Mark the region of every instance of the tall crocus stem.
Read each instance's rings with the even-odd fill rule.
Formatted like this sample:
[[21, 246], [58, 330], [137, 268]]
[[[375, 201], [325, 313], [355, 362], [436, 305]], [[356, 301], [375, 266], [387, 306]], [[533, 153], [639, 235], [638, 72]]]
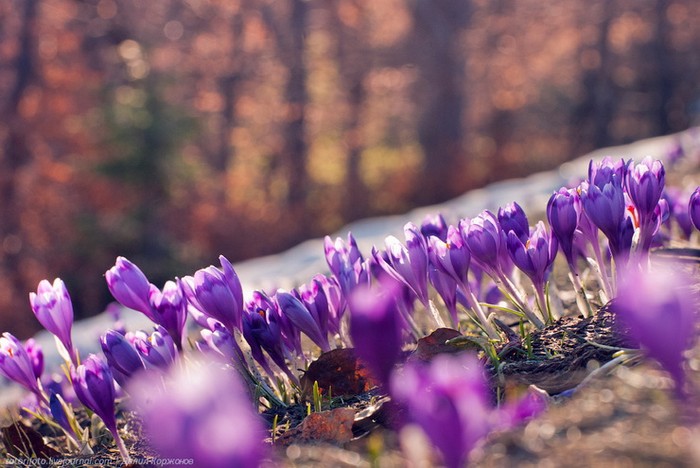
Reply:
[[535, 289], [536, 291], [538, 306], [542, 315], [547, 323], [553, 323], [554, 321], [550, 308], [548, 306], [548, 302], [546, 296], [544, 287], [536, 287]]
[[497, 282], [498, 285], [504, 288], [517, 307], [521, 309], [530, 322], [537, 328], [540, 329], [544, 328], [544, 322], [534, 313], [513, 283], [505, 275], [501, 274]]
[[500, 336], [494, 327], [488, 319], [481, 305], [471, 289], [467, 287], [461, 286], [470, 307], [474, 312], [487, 335], [491, 339], [500, 341]]
[[589, 317], [593, 315], [593, 313], [584, 288], [580, 281], [579, 276], [573, 272], [569, 272], [569, 277], [574, 287], [575, 291], [577, 295], [577, 305], [580, 311], [584, 317]]
[[608, 299], [614, 297], [613, 288], [609, 280], [609, 278], [606, 264], [603, 258], [601, 251], [600, 246], [596, 239], [591, 242], [593, 248], [596, 261], [597, 265], [597, 273], [601, 281], [601, 285], [605, 294]]

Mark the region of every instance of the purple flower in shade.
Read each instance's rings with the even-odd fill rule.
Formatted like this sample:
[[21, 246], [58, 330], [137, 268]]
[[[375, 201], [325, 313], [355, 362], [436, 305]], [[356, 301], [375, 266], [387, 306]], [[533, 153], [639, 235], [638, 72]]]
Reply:
[[32, 363], [34, 374], [36, 377], [40, 379], [43, 373], [44, 369], [44, 356], [43, 351], [41, 347], [37, 341], [33, 338], [29, 338], [23, 345]]
[[570, 268], [574, 274], [578, 274], [578, 269], [576, 265], [574, 246], [574, 234], [579, 224], [582, 209], [580, 198], [577, 191], [573, 189], [562, 188], [551, 196], [547, 204], [546, 213], [553, 234], [556, 238], [560, 247], [566, 258]]
[[498, 209], [498, 220], [502, 230], [507, 236], [509, 232], [513, 231], [519, 239], [525, 242], [529, 234], [529, 222], [525, 213], [521, 206], [515, 202]]
[[37, 367], [32, 357], [27, 352], [25, 348], [19, 340], [10, 333], [4, 332], [0, 338], [0, 374], [30, 390], [37, 398], [41, 402], [48, 403], [40, 388], [38, 381], [40, 375], [36, 374]]
[[393, 236], [388, 236], [385, 240], [387, 260], [380, 255], [374, 255], [375, 259], [388, 275], [410, 287], [423, 304], [428, 304], [428, 256], [426, 240], [415, 225], [409, 222], [404, 227], [406, 246]]
[[507, 245], [508, 251], [515, 265], [531, 279], [538, 297], [539, 306], [545, 318], [551, 319], [547, 311], [545, 293], [545, 285], [549, 272], [557, 254], [558, 242], [551, 232], [546, 230], [543, 222], [539, 221], [528, 238], [524, 242], [518, 238], [514, 231], [508, 232]]
[[81, 403], [100, 417], [114, 438], [125, 464], [130, 464], [130, 457], [118, 432], [115, 414], [115, 390], [113, 377], [107, 362], [102, 358], [91, 353], [84, 362], [76, 368], [71, 367], [71, 378], [74, 391]]
[[56, 336], [68, 354], [68, 359], [74, 363], [77, 362], [77, 355], [72, 343], [71, 332], [74, 317], [72, 303], [66, 287], [62, 280], [56, 278], [52, 284], [46, 280], [42, 280], [39, 284], [36, 293], [32, 292], [29, 295], [31, 307], [38, 321], [51, 333]]
[[325, 352], [330, 350], [327, 335], [322, 332], [318, 324], [314, 319], [310, 312], [299, 299], [290, 293], [280, 290], [275, 294], [275, 298], [283, 315], [298, 329], [307, 336]]
[[161, 458], [177, 460], [192, 459], [194, 466], [213, 468], [239, 467], [244, 468], [257, 468], [265, 455], [264, 437], [265, 431], [244, 386], [233, 369], [223, 368], [218, 363], [191, 361], [185, 366], [175, 366], [165, 378], [164, 382], [155, 376], [147, 375], [135, 380], [129, 388], [132, 408], [139, 414], [149, 441]]
[[156, 326], [154, 331], [150, 335], [142, 331], [138, 331], [134, 333], [127, 333], [126, 339], [129, 340], [140, 356], [146, 369], [156, 369], [165, 370], [177, 359], [178, 353], [177, 348], [172, 338], [162, 326]]
[[221, 323], [233, 333], [235, 329], [241, 329], [241, 325], [243, 305], [243, 295], [241, 283], [231, 264], [222, 254], [219, 258], [222, 269], [211, 266], [197, 271], [193, 277], [185, 277], [181, 282], [182, 288], [188, 301], [196, 308], [206, 315]]
[[141, 312], [154, 322], [156, 322], [149, 299], [151, 289], [151, 285], [143, 272], [134, 264], [125, 258], [120, 256], [113, 267], [105, 273], [105, 276], [108, 288], [115, 299], [125, 307]]
[[255, 360], [265, 371], [272, 380], [276, 379], [275, 375], [263, 353], [263, 349], [272, 360], [293, 382], [298, 383], [298, 379], [291, 372], [285, 359], [287, 353], [278, 320], [278, 316], [270, 309], [263, 309], [253, 302], [244, 310], [243, 319], [243, 336], [250, 346], [251, 354]]
[[362, 268], [363, 258], [355, 239], [349, 231], [346, 244], [341, 237], [336, 238], [335, 242], [327, 235], [324, 240], [324, 248], [325, 256], [331, 272], [337, 280], [344, 297], [348, 298], [353, 289], [359, 284], [367, 283], [369, 280], [368, 272]]
[[537, 289], [543, 289], [549, 273], [550, 268], [554, 261], [557, 253], [558, 245], [557, 239], [552, 234], [552, 232], [547, 230], [543, 222], [539, 221], [527, 239], [523, 243], [512, 230], [508, 235], [507, 243], [508, 251], [515, 265], [529, 277]]
[[387, 385], [393, 368], [400, 358], [403, 341], [402, 334], [401, 317], [397, 307], [397, 301], [401, 300], [401, 289], [405, 286], [390, 277], [381, 279], [378, 284], [373, 287], [358, 288], [349, 299], [350, 317], [350, 332], [357, 357], [365, 362], [372, 373], [383, 385]]
[[629, 329], [630, 334], [647, 350], [649, 356], [658, 361], [666, 371], [670, 373], [676, 383], [677, 394], [682, 397], [684, 390], [685, 376], [682, 365], [684, 351], [690, 347], [695, 337], [697, 315], [695, 306], [697, 298], [693, 292], [689, 278], [677, 268], [666, 266], [652, 269], [629, 268], [623, 273], [617, 296], [612, 304], [612, 310], [619, 318], [623, 326]]
[[152, 285], [149, 297], [149, 301], [153, 308], [153, 313], [156, 323], [162, 326], [172, 338], [176, 345], [178, 350], [182, 351], [182, 343], [184, 330], [187, 317], [188, 302], [184, 296], [179, 279], [178, 282], [166, 281], [162, 291]]
[[493, 408], [489, 390], [483, 370], [476, 357], [470, 354], [464, 353], [455, 356], [439, 355], [428, 364], [416, 361], [408, 364], [394, 374], [391, 381], [391, 394], [395, 400], [406, 408], [408, 420], [420, 426], [434, 445], [441, 453], [446, 466], [450, 468], [455, 468], [464, 466], [473, 448], [488, 434], [495, 429], [505, 429], [535, 415], [542, 410], [542, 406], [529, 403], [518, 405], [517, 410], [509, 408], [507, 412]]
[[136, 373], [146, 368], [144, 362], [134, 346], [124, 335], [114, 330], [109, 330], [100, 336], [100, 344], [113, 375], [118, 384], [123, 388], [128, 380]]
[[448, 226], [444, 217], [441, 213], [436, 214], [430, 214], [426, 216], [420, 227], [420, 231], [427, 240], [432, 236], [435, 236], [445, 242], [448, 231]]
[[631, 246], [634, 227], [630, 218], [626, 217], [626, 206], [624, 192], [621, 184], [614, 182], [606, 183], [602, 188], [583, 182], [579, 188], [583, 209], [590, 220], [601, 230], [608, 240], [611, 251], [615, 260], [624, 264], [628, 255]]
[[691, 194], [689, 201], [688, 210], [689, 216], [693, 225], [694, 225], [696, 229], [700, 230], [700, 186]]

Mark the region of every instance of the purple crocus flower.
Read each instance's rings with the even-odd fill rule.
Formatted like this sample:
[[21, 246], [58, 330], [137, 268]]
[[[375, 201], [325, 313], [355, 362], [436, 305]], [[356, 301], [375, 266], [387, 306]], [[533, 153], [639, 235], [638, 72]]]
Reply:
[[448, 233], [448, 226], [444, 216], [440, 213], [435, 214], [430, 214], [426, 216], [420, 227], [420, 231], [426, 239], [429, 239], [432, 235], [444, 241], [445, 241]]
[[125, 258], [120, 256], [113, 267], [105, 273], [106, 282], [111, 293], [116, 300], [123, 305], [128, 308], [141, 312], [154, 322], [156, 322], [149, 299], [151, 289], [151, 285], [143, 272], [134, 264]]
[[58, 393], [52, 392], [49, 399], [49, 409], [53, 419], [77, 445], [79, 438], [74, 431], [69, 421], [63, 399], [59, 395]]
[[34, 373], [36, 377], [40, 379], [43, 373], [44, 369], [44, 356], [43, 351], [39, 343], [33, 338], [29, 338], [23, 345], [32, 363]]
[[595, 185], [602, 189], [605, 184], [614, 183], [618, 185], [622, 185], [626, 179], [628, 170], [631, 160], [625, 161], [622, 159], [614, 161], [611, 157], [606, 156], [599, 162], [590, 161], [588, 171], [588, 181], [591, 185]]
[[442, 271], [449, 275], [460, 284], [464, 286], [468, 286], [468, 272], [471, 258], [469, 250], [463, 240], [461, 234], [458, 229], [453, 226], [449, 226], [447, 234], [444, 241], [436, 237], [429, 238], [429, 246], [428, 250], [431, 263]]
[[40, 323], [51, 333], [56, 336], [68, 354], [68, 359], [74, 363], [77, 362], [77, 355], [72, 343], [71, 332], [74, 317], [72, 303], [67, 289], [62, 279], [56, 278], [52, 284], [46, 280], [42, 280], [39, 284], [36, 293], [32, 292], [29, 295], [32, 310]]
[[100, 417], [109, 431], [113, 436], [125, 464], [130, 464], [130, 458], [125, 446], [119, 434], [115, 414], [115, 388], [112, 374], [106, 361], [97, 355], [90, 354], [84, 362], [76, 368], [71, 367], [71, 378], [74, 391], [81, 403]]
[[283, 315], [298, 329], [307, 336], [325, 352], [330, 350], [327, 335], [323, 334], [319, 326], [309, 311], [300, 300], [290, 293], [281, 290], [276, 293], [275, 298]]
[[327, 281], [324, 275], [315, 275], [310, 283], [302, 285], [297, 290], [293, 292], [304, 305], [311, 315], [321, 332], [322, 336], [327, 337], [329, 330], [331, 310], [330, 309], [331, 306], [326, 295], [326, 290], [324, 286]]
[[463, 238], [470, 252], [472, 260], [476, 262], [484, 271], [495, 279], [502, 276], [503, 266], [506, 261], [502, 258], [508, 255], [505, 248], [505, 236], [496, 217], [492, 212], [485, 210], [468, 222], [460, 222], [460, 227]]
[[648, 352], [649, 356], [658, 361], [666, 371], [670, 373], [676, 383], [676, 393], [682, 397], [684, 393], [685, 374], [682, 366], [684, 351], [693, 345], [697, 321], [696, 298], [687, 275], [680, 272], [678, 267], [656, 267], [651, 270], [636, 268], [629, 268], [622, 277], [618, 295], [612, 304], [612, 310], [620, 319], [623, 325], [628, 328], [631, 334]]
[[403, 227], [406, 240], [406, 247], [395, 236], [389, 236], [385, 239], [386, 251], [388, 262], [380, 255], [374, 255], [375, 259], [388, 275], [410, 287], [422, 303], [428, 305], [428, 256], [426, 240], [415, 225], [409, 222]]
[[197, 271], [193, 277], [184, 277], [181, 283], [183, 291], [189, 302], [203, 313], [223, 324], [233, 333], [235, 329], [241, 329], [243, 302], [243, 295], [241, 283], [232, 265], [222, 254], [219, 258], [222, 269], [211, 266]]
[[525, 213], [521, 206], [517, 202], [513, 202], [503, 207], [499, 208], [498, 213], [498, 220], [502, 230], [507, 236], [512, 230], [521, 241], [525, 242], [529, 234], [529, 222]]
[[630, 218], [626, 217], [626, 206], [624, 192], [621, 184], [614, 182], [605, 183], [602, 188], [583, 182], [579, 187], [583, 209], [590, 220], [601, 230], [608, 240], [613, 258], [618, 262], [620, 267], [625, 265], [631, 246], [634, 227]]
[[399, 359], [403, 342], [402, 335], [401, 317], [397, 307], [403, 285], [390, 278], [384, 278], [372, 288], [368, 287], [358, 288], [349, 299], [350, 317], [350, 332], [358, 358], [365, 362], [375, 377], [384, 385], [388, 384], [391, 371]]
[[273, 381], [276, 377], [263, 353], [263, 349], [272, 360], [293, 382], [298, 383], [297, 377], [291, 372], [285, 358], [287, 352], [279, 324], [277, 320], [278, 316], [270, 309], [259, 308], [256, 303], [250, 303], [244, 311], [243, 318], [243, 336], [250, 347], [252, 356], [270, 377]]
[[672, 220], [674, 219], [680, 230], [680, 234], [682, 238], [688, 240], [693, 232], [694, 227], [691, 220], [688, 208], [689, 194], [683, 194], [677, 187], [668, 187], [664, 192], [663, 196], [667, 203], [669, 208], [670, 215], [667, 223], [671, 229]]
[[37, 367], [33, 359], [27, 352], [22, 343], [14, 336], [8, 332], [4, 332], [0, 338], [0, 374], [30, 390], [37, 398], [39, 402], [48, 403], [40, 388], [38, 381], [39, 375], [36, 373]]
[[324, 250], [326, 259], [331, 272], [337, 280], [345, 298], [349, 297], [353, 289], [359, 284], [363, 284], [369, 282], [368, 272], [363, 270], [362, 266], [364, 259], [351, 232], [349, 232], [347, 238], [347, 243], [340, 237], [336, 238], [335, 242], [327, 235], [324, 240]]
[[146, 368], [145, 364], [133, 344], [122, 334], [114, 330], [109, 330], [100, 336], [100, 344], [112, 372], [113, 376], [119, 385], [123, 388], [128, 380], [136, 373]]
[[578, 270], [576, 263], [574, 249], [574, 234], [579, 224], [582, 209], [580, 198], [577, 191], [573, 189], [562, 188], [551, 196], [547, 204], [546, 212], [548, 221], [561, 249], [565, 256], [572, 272], [577, 276]]
[[626, 184], [627, 191], [639, 214], [641, 225], [644, 218], [651, 216], [661, 197], [664, 188], [665, 180], [665, 170], [661, 161], [646, 157], [640, 163], [633, 166], [627, 173]]
[[155, 323], [161, 325], [168, 333], [172, 338], [176, 345], [178, 350], [182, 351], [182, 342], [187, 316], [188, 303], [182, 291], [180, 280], [178, 282], [166, 281], [162, 291], [152, 285], [149, 297], [149, 301], [152, 306]]
[[538, 303], [544, 317], [549, 318], [546, 310], [545, 285], [549, 272], [557, 254], [558, 244], [556, 237], [552, 235], [551, 231], [547, 231], [543, 222], [539, 221], [528, 238], [523, 242], [513, 230], [508, 233], [507, 243], [508, 251], [515, 265], [531, 279], [538, 297]]
[[138, 331], [134, 333], [127, 333], [126, 339], [130, 341], [138, 353], [147, 369], [156, 369], [165, 370], [177, 359], [178, 353], [177, 348], [172, 338], [162, 326], [156, 326], [154, 331], [150, 335], [143, 331]]
[[429, 364], [413, 361], [392, 376], [391, 385], [391, 395], [400, 404], [406, 408], [409, 421], [418, 424], [441, 453], [446, 466], [450, 468], [455, 468], [464, 466], [473, 448], [488, 434], [495, 429], [505, 429], [535, 415], [543, 407], [530, 404], [520, 412], [510, 409], [506, 412], [493, 408], [489, 390], [483, 370], [476, 357], [470, 354], [465, 353], [454, 356], [438, 355]]
[[700, 186], [691, 194], [689, 201], [688, 210], [689, 216], [692, 222], [696, 229], [700, 230]]
[[162, 459], [183, 460], [192, 459], [194, 466], [213, 468], [239, 467], [244, 468], [257, 468], [266, 454], [263, 442], [265, 431], [244, 386], [233, 369], [223, 367], [218, 363], [193, 361], [184, 366], [175, 366], [163, 380], [147, 374], [133, 382], [129, 388], [132, 408], [139, 414], [149, 441]]
[[652, 160], [651, 157], [645, 157], [642, 162], [634, 166], [627, 172], [626, 185], [627, 192], [636, 210], [639, 228], [639, 244], [642, 251], [648, 251], [651, 245], [652, 238], [658, 228], [660, 217], [658, 213], [658, 209], [665, 183], [665, 169], [660, 160]]

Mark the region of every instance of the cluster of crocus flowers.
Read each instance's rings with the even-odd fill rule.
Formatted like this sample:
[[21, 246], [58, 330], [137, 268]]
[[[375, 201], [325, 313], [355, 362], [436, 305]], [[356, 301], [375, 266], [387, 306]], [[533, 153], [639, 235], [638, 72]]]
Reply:
[[[155, 327], [147, 331], [107, 330], [99, 339], [104, 356], [89, 355], [83, 363], [72, 339], [73, 309], [64, 281], [42, 281], [30, 296], [31, 308], [39, 322], [55, 336], [78, 400], [102, 419], [126, 462], [130, 456], [120, 437], [115, 416], [115, 396], [123, 391], [130, 395], [143, 418], [155, 447], [167, 456], [196, 457], [196, 463], [208, 466], [255, 466], [263, 455], [259, 422], [239, 375], [273, 404], [282, 404], [266, 382], [276, 385], [278, 396], [300, 383], [295, 369], [304, 368], [314, 354], [351, 344], [386, 391], [407, 408], [409, 421], [420, 426], [441, 452], [447, 466], [461, 466], [476, 443], [490, 431], [506, 427], [540, 411], [543, 402], [534, 396], [514, 406], [493, 407], [481, 367], [472, 357], [438, 358], [431, 364], [409, 363], [398, 373], [403, 347], [449, 321], [458, 331], [466, 329], [465, 320], [473, 322], [492, 343], [503, 338], [493, 320], [493, 310], [510, 311], [539, 329], [556, 319], [549, 307], [547, 285], [558, 250], [562, 250], [576, 290], [588, 305], [582, 272], [591, 266], [603, 291], [599, 299], [615, 298], [614, 309], [641, 345], [672, 374], [680, 393], [685, 385], [682, 355], [692, 337], [695, 317], [681, 276], [651, 269], [647, 253], [667, 232], [673, 219], [684, 232], [700, 227], [700, 186], [688, 198], [666, 191], [664, 165], [648, 158], [637, 164], [608, 158], [590, 165], [587, 179], [574, 188], [565, 187], [553, 193], [546, 207], [547, 220], [531, 225], [522, 207], [514, 202], [493, 212], [486, 210], [451, 226], [441, 214], [429, 217], [419, 226], [407, 222], [402, 240], [389, 235], [382, 249], [375, 247], [366, 258], [349, 232], [347, 240], [326, 238], [323, 248], [331, 275], [315, 275], [309, 282], [289, 291], [253, 291], [246, 298], [234, 266], [222, 255], [219, 262], [157, 288], [134, 263], [120, 256], [104, 276], [117, 303], [148, 316]], [[70, 437], [77, 438], [68, 409], [58, 394], [42, 388], [43, 358], [41, 350], [32, 340], [22, 343], [7, 332], [0, 339], [0, 374], [24, 386], [36, 396], [40, 410], [50, 413]], [[200, 327], [199, 338], [187, 335], [187, 319]], [[192, 364], [190, 352], [214, 362]], [[164, 424], [183, 429], [168, 434], [157, 430]]]

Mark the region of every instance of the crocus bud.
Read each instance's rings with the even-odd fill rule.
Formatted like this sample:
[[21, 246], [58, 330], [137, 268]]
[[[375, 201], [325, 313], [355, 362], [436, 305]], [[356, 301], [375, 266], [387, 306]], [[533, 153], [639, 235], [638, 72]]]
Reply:
[[56, 336], [67, 352], [72, 362], [77, 362], [76, 353], [73, 347], [71, 335], [71, 330], [74, 317], [72, 303], [69, 294], [65, 285], [61, 279], [56, 278], [52, 284], [46, 280], [42, 280], [39, 284], [36, 293], [30, 292], [29, 297], [32, 309], [39, 322], [51, 333]]
[[116, 300], [126, 307], [141, 312], [155, 322], [152, 309], [149, 300], [151, 285], [143, 272], [134, 264], [125, 258], [120, 256], [113, 267], [105, 273], [106, 282], [111, 293]]
[[524, 242], [527, 238], [529, 233], [529, 222], [525, 213], [521, 206], [515, 202], [513, 202], [503, 207], [499, 208], [498, 213], [498, 221], [503, 231], [507, 236], [509, 232], [513, 231], [518, 238]]
[[40, 401], [47, 402], [40, 389], [38, 381], [39, 375], [36, 374], [36, 366], [32, 359], [20, 341], [8, 332], [4, 332], [0, 338], [0, 374], [13, 381], [23, 386], [35, 394]]
[[407, 223], [404, 227], [406, 246], [393, 236], [388, 236], [385, 240], [387, 259], [380, 255], [374, 255], [374, 257], [387, 274], [411, 288], [423, 304], [428, 304], [428, 272], [427, 267], [428, 261], [427, 242], [416, 226], [412, 223]]
[[574, 234], [579, 224], [582, 209], [580, 198], [577, 191], [573, 189], [562, 188], [550, 197], [546, 207], [547, 218], [551, 227], [553, 234], [557, 239], [560, 247], [566, 258], [570, 268], [576, 275], [578, 272], [574, 255]]
[[343, 239], [339, 237], [334, 241], [327, 235], [324, 240], [324, 250], [327, 263], [331, 272], [337, 280], [344, 296], [348, 297], [353, 289], [363, 281], [359, 274], [362, 272], [361, 267], [358, 272], [357, 266], [363, 264], [363, 258], [355, 239], [349, 231], [347, 238], [347, 244]]
[[130, 457], [118, 432], [115, 414], [115, 388], [112, 374], [106, 361], [97, 355], [90, 354], [84, 362], [76, 368], [71, 367], [71, 378], [74, 390], [76, 395], [83, 405], [99, 416], [113, 436], [125, 463], [130, 465]]
[[657, 160], [652, 160], [651, 157], [646, 157], [640, 163], [633, 166], [627, 173], [626, 185], [627, 191], [639, 214], [640, 218], [640, 224], [644, 224], [643, 220], [652, 215], [661, 197], [664, 188], [665, 180], [665, 170], [661, 161]]
[[101, 347], [115, 379], [120, 386], [124, 387], [127, 381], [136, 373], [146, 368], [140, 355], [132, 343], [128, 341], [126, 337], [120, 333], [114, 330], [109, 330], [100, 337]]

